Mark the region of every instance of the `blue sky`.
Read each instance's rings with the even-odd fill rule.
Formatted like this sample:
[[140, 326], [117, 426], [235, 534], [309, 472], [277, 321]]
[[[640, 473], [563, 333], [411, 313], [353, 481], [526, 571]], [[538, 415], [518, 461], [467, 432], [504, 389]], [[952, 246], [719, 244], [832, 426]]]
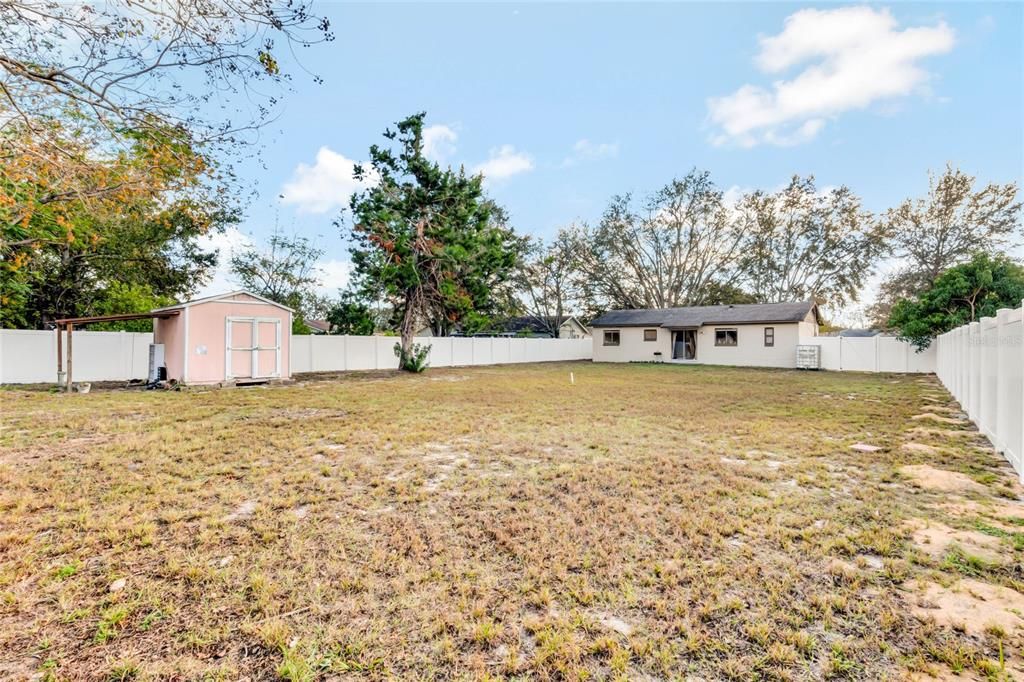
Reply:
[[[319, 86], [289, 59], [282, 60], [295, 79], [277, 121], [265, 131], [264, 168], [250, 163], [240, 170], [257, 186], [261, 197], [250, 205], [241, 231], [259, 240], [278, 222], [284, 229], [315, 237], [326, 251], [324, 285], [331, 289], [344, 281], [346, 246], [331, 223], [353, 187], [346, 164], [363, 159], [386, 126], [412, 112], [427, 110], [440, 161], [486, 171], [490, 195], [508, 208], [519, 231], [544, 236], [573, 221], [597, 221], [613, 193], [652, 191], [695, 166], [709, 170], [722, 189], [776, 188], [794, 174], [814, 174], [821, 186], [848, 184], [876, 211], [927, 190], [927, 171], [952, 162], [983, 180], [1020, 181], [1024, 164], [1022, 93], [1024, 89], [1024, 15], [1021, 4], [958, 3], [870, 5], [758, 3], [607, 4], [318, 4], [316, 9], [330, 16], [337, 40], [297, 52], [303, 67], [325, 79]], [[218, 243], [237, 243], [237, 234]]]

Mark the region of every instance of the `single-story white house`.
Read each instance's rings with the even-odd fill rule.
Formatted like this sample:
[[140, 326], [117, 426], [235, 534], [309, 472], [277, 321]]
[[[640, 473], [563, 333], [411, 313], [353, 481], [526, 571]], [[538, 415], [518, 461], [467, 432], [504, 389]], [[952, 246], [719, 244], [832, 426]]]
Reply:
[[609, 311], [592, 322], [593, 337], [593, 361], [601, 362], [670, 362], [769, 367], [796, 367], [796, 349], [803, 339], [817, 336], [821, 320], [817, 305], [812, 301], [791, 303], [745, 304]]

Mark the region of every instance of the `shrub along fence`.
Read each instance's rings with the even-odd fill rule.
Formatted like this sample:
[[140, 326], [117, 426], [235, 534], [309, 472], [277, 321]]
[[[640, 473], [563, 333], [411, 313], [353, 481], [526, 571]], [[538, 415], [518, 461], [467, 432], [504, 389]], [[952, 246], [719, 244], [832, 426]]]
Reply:
[[[418, 338], [417, 342], [431, 345], [429, 364], [434, 367], [480, 365], [589, 359], [593, 356], [591, 339], [439, 338]], [[148, 349], [153, 340], [153, 333], [75, 331], [73, 344], [74, 380], [83, 382], [120, 381], [146, 378], [148, 374]], [[398, 365], [393, 349], [399, 338], [384, 336], [291, 336], [291, 373], [384, 369], [396, 369]], [[0, 330], [0, 384], [56, 383], [56, 336], [54, 331], [20, 330]]]
[[937, 354], [937, 376], [958, 401], [969, 417], [1013, 466], [1024, 482], [1024, 311], [1017, 309], [1000, 309], [995, 317], [986, 317], [977, 322], [961, 326], [938, 337], [934, 343]]

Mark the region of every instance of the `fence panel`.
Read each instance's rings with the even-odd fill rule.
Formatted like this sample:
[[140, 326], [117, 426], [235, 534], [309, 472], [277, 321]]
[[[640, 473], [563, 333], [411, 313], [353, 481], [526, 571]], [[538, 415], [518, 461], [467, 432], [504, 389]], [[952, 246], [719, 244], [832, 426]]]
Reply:
[[937, 375], [978, 428], [1007, 459], [1024, 481], [1024, 309], [1001, 309], [995, 318], [984, 318], [941, 335], [935, 341], [937, 357]]
[[869, 338], [841, 338], [841, 347], [842, 369], [848, 371], [854, 371], [871, 372], [876, 371], [876, 347], [877, 343], [874, 337]]
[[[148, 374], [148, 350], [153, 337], [150, 333], [77, 331], [73, 333], [72, 358], [75, 380], [88, 382], [145, 379]], [[0, 383], [56, 383], [56, 332], [41, 330], [0, 330]], [[66, 334], [63, 349], [66, 364]]]
[[467, 366], [473, 364], [473, 338], [452, 338], [452, 351], [451, 366]]
[[1019, 472], [1024, 472], [1024, 428], [1020, 427], [1024, 416], [1024, 321], [1021, 309], [1016, 309], [1008, 317], [1001, 333], [999, 373], [1001, 380], [998, 405], [999, 413], [999, 438], [1003, 450]]
[[996, 405], [997, 375], [996, 359], [998, 336], [998, 327], [996, 318], [985, 317], [980, 320], [980, 349], [979, 369], [981, 376], [979, 384], [978, 427], [994, 444], [996, 439], [997, 420]]
[[820, 346], [819, 359], [821, 369], [838, 371], [842, 369], [841, 350], [842, 337], [815, 337], [811, 339], [801, 339], [800, 344], [812, 344]]
[[452, 342], [455, 339], [443, 338], [416, 339], [418, 343], [425, 343], [431, 346], [429, 361], [431, 366], [436, 367], [445, 367], [452, 366]]
[[908, 353], [913, 353], [912, 346], [894, 337], [886, 337], [876, 336], [876, 357], [877, 371], [902, 373], [908, 371]]
[[[415, 339], [417, 343], [431, 345], [429, 364], [434, 367], [461, 366], [587, 359], [592, 357], [591, 339], [555, 339], [423, 337]], [[291, 373], [386, 369], [396, 369], [399, 361], [392, 350], [399, 339], [393, 336], [353, 336], [293, 335], [290, 344]], [[147, 378], [148, 373], [148, 350], [153, 338], [152, 333], [95, 332], [82, 330], [73, 333], [73, 351], [74, 377], [77, 381], [116, 381]], [[0, 330], [0, 383], [56, 383], [56, 333], [52, 331], [24, 330]]]

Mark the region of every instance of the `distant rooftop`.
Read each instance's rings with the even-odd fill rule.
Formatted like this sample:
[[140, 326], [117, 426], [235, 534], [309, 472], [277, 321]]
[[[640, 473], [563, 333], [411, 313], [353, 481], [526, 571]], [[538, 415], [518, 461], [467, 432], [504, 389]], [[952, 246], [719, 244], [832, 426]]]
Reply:
[[871, 329], [842, 329], [822, 334], [825, 336], [834, 336], [850, 338], [872, 337], [880, 334], [880, 331]]

